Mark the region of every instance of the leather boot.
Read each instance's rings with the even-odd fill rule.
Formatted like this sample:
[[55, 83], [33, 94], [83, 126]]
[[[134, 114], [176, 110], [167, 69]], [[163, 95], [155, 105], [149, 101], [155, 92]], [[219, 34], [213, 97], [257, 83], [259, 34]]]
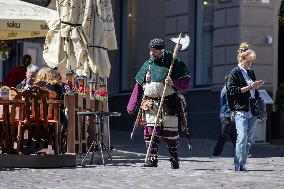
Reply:
[[[158, 157], [157, 155], [158, 151], [158, 142], [154, 137], [154, 139], [151, 146], [150, 151], [150, 157], [149, 155], [147, 162], [141, 167], [157, 167], [158, 165], [158, 161], [157, 157]], [[146, 149], [148, 150], [149, 145], [149, 141], [145, 141], [146, 143]]]
[[171, 167], [173, 169], [179, 169], [179, 161], [178, 154], [178, 150], [177, 145], [178, 147], [178, 141], [177, 143], [169, 145], [167, 145], [169, 152], [171, 159], [170, 157]]
[[157, 167], [158, 166], [158, 162], [157, 155], [149, 157], [147, 161], [142, 167]]
[[172, 158], [170, 159], [171, 165], [171, 169], [179, 169], [179, 159], [176, 159]]

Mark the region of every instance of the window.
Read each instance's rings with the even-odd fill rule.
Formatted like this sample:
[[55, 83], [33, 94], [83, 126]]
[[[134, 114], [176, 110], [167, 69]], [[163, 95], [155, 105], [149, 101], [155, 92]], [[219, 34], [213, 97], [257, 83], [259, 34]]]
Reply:
[[120, 86], [121, 91], [127, 91], [132, 89], [134, 85], [135, 81], [134, 78], [137, 72], [137, 49], [136, 51], [137, 45], [137, 30], [136, 32], [137, 24], [137, 17], [136, 13], [137, 13], [136, 9], [137, 5], [137, 0], [133, 0], [129, 1], [127, 0], [123, 0], [123, 7], [122, 11], [123, 17], [122, 26], [123, 24], [122, 33], [122, 50], [121, 71], [121, 88]]
[[197, 14], [196, 19], [197, 17], [196, 24], [196, 50], [195, 81], [196, 86], [200, 86], [209, 85], [212, 83], [212, 50], [213, 28], [213, 0], [206, 0], [202, 1], [198, 0], [196, 2], [197, 8], [196, 10]]

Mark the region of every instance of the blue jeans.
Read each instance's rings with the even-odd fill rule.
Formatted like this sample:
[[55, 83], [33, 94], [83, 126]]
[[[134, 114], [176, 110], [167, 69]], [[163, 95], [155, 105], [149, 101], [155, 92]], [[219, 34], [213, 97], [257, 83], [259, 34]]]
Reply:
[[237, 113], [235, 113], [235, 118], [237, 134], [237, 138], [235, 152], [235, 165], [238, 166], [243, 166], [245, 163], [246, 165], [247, 154], [248, 156], [249, 152], [251, 146], [254, 141], [254, 135], [256, 123], [256, 118], [257, 117], [253, 116], [250, 118], [248, 118], [244, 116]]

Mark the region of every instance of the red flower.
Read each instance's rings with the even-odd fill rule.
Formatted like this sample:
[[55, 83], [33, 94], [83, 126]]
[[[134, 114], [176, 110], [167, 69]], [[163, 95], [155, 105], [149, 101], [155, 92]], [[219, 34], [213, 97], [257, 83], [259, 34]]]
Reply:
[[64, 86], [65, 90], [69, 90], [70, 89], [68, 85], [66, 85]]
[[80, 92], [84, 92], [84, 88], [83, 87], [79, 87], [78, 90]]
[[107, 96], [108, 92], [107, 90], [103, 90], [103, 91], [96, 89], [98, 90], [94, 90], [93, 93], [96, 97], [98, 99], [102, 101], [106, 101], [107, 100]]
[[89, 88], [84, 88], [84, 92], [88, 93], [89, 92], [90, 92]]
[[95, 90], [92, 92], [96, 95], [99, 95], [100, 91], [99, 90]]
[[108, 91], [104, 90], [106, 91], [101, 91], [100, 97], [101, 96], [106, 96], [108, 93]]
[[72, 87], [73, 90], [77, 90], [77, 87], [74, 83]]

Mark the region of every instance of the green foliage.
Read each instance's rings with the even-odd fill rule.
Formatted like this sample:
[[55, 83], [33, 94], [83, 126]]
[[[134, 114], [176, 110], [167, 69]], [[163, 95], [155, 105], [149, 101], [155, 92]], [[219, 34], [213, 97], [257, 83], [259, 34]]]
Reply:
[[9, 55], [9, 51], [7, 46], [5, 42], [3, 41], [1, 41], [0, 44], [0, 57], [4, 60], [6, 60], [7, 59]]
[[279, 23], [280, 27], [283, 26], [284, 26], [284, 1], [282, 1], [282, 2], [279, 13]]
[[279, 86], [278, 90], [277, 88], [275, 103], [277, 107], [278, 111], [284, 111], [284, 82], [282, 82]]

